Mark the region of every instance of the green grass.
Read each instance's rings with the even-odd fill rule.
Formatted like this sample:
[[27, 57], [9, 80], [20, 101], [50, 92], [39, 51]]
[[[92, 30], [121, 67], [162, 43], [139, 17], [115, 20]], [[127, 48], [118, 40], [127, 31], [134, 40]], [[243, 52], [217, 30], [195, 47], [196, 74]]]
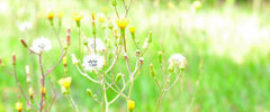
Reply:
[[[145, 112], [154, 111], [156, 103], [160, 92], [154, 81], [150, 75], [149, 64], [153, 63], [156, 69], [160, 73], [158, 65], [158, 51], [163, 50], [166, 62], [173, 53], [180, 53], [187, 57], [188, 62], [188, 66], [184, 73], [182, 81], [177, 83], [175, 87], [170, 91], [166, 95], [161, 106], [160, 111], [166, 112], [191, 111], [201, 111], [205, 112], [214, 111], [218, 112], [229, 111], [237, 111], [241, 112], [252, 111], [262, 112], [270, 111], [270, 88], [269, 84], [270, 80], [270, 61], [269, 32], [265, 37], [259, 33], [263, 30], [269, 31], [270, 25], [267, 20], [270, 16], [270, 11], [264, 10], [259, 14], [252, 16], [251, 6], [240, 6], [228, 8], [204, 6], [197, 13], [192, 14], [189, 9], [190, 4], [177, 6], [173, 9], [169, 9], [166, 4], [162, 4], [159, 8], [146, 1], [142, 2], [136, 1], [131, 10], [129, 17], [132, 20], [130, 24], [135, 25], [138, 31], [136, 35], [141, 45], [150, 30], [153, 32], [153, 41], [144, 59], [145, 61], [140, 76], [135, 82], [132, 98], [136, 101], [136, 106], [135, 111], [140, 112]], [[30, 42], [35, 38], [43, 35], [53, 40], [53, 45], [54, 49], [45, 54], [45, 67], [49, 67], [55, 63], [60, 54], [55, 37], [47, 19], [35, 19], [34, 3], [13, 0], [9, 1], [11, 12], [0, 14], [0, 52], [0, 56], [5, 62], [7, 67], [11, 68], [11, 53], [15, 51], [18, 56], [18, 62], [17, 64], [19, 79], [24, 86], [25, 80], [24, 65], [30, 64], [33, 77], [38, 79], [40, 72], [37, 63], [37, 58], [28, 54], [19, 41], [19, 37], [23, 37]], [[64, 11], [64, 24], [71, 27], [71, 44], [72, 52], [76, 52], [77, 36], [77, 32], [74, 21], [71, 20], [70, 14], [75, 11], [83, 11], [90, 15], [90, 12], [101, 12], [106, 7], [108, 11], [107, 15], [114, 15], [113, 8], [105, 0], [101, 1], [78, 1], [70, 0], [66, 1], [62, 0], [57, 2], [57, 10]], [[81, 111], [100, 111], [100, 106], [93, 101], [85, 92], [86, 88], [91, 88], [99, 95], [98, 87], [81, 76], [77, 71], [69, 58], [69, 73], [73, 79], [71, 87], [71, 93], [79, 107]], [[16, 88], [15, 79], [1, 70], [0, 75], [0, 112], [7, 112], [15, 111], [14, 106], [17, 99], [18, 90]], [[61, 64], [49, 77], [47, 81], [51, 80], [59, 92], [57, 100], [53, 108], [53, 112], [62, 111], [73, 112], [72, 108], [68, 101], [61, 93], [57, 81], [64, 76], [63, 66]], [[236, 31], [237, 28], [247, 28], [240, 25], [250, 24], [240, 22], [253, 17], [257, 18], [255, 24], [259, 28], [249, 27], [253, 30], [245, 30], [245, 34], [256, 30], [255, 35], [246, 41], [240, 39], [242, 34]], [[229, 22], [228, 27], [222, 27], [214, 26], [214, 35], [210, 26], [217, 24], [212, 21], [208, 21], [209, 24], [198, 29], [194, 21], [200, 17], [204, 18], [203, 24], [213, 16], [218, 17], [212, 20], [219, 20], [226, 17]], [[32, 28], [29, 32], [23, 33], [18, 30], [16, 22], [25, 20], [37, 21], [38, 25]], [[122, 97], [117, 102], [110, 107], [111, 111], [119, 112], [126, 111], [126, 102]], [[82, 25], [82, 30], [87, 37], [92, 37], [89, 20], [88, 23]], [[127, 74], [124, 62], [119, 62], [115, 71], [120, 71]], [[129, 37], [128, 42], [128, 50], [135, 51], [130, 54], [135, 54], [136, 50], [132, 42]], [[40, 12], [46, 12], [47, 8], [44, 1], [39, 4]], [[100, 25], [98, 25], [98, 37], [103, 38], [104, 34]], [[25, 15], [16, 14], [25, 5]], [[227, 40], [220, 39], [226, 34], [228, 34]], [[65, 37], [65, 28], [61, 33], [61, 37]], [[110, 92], [109, 97], [113, 97], [116, 93]], [[250, 41], [259, 41], [252, 44], [246, 44]], [[131, 60], [132, 66], [135, 67], [135, 61]], [[119, 11], [123, 14], [123, 9]], [[34, 87], [39, 87], [39, 85], [34, 85]], [[47, 87], [51, 86], [47, 83]], [[161, 74], [156, 74], [160, 77]]]

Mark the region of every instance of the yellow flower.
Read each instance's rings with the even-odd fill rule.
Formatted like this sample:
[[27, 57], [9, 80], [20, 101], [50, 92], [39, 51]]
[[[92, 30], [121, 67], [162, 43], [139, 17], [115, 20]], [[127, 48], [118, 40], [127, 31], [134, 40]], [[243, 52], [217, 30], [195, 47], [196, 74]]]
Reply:
[[82, 14], [77, 13], [73, 13], [73, 18], [76, 22], [80, 22], [82, 20], [83, 16]]
[[21, 102], [17, 102], [16, 105], [16, 109], [18, 112], [22, 112], [23, 108], [23, 103]]
[[135, 27], [133, 26], [129, 27], [130, 34], [131, 32], [133, 34], [135, 31]]
[[116, 22], [119, 28], [121, 29], [125, 29], [129, 22], [129, 20], [125, 18], [120, 18], [122, 19], [118, 19]]
[[67, 66], [67, 57], [65, 55], [63, 58], [63, 65], [66, 66]]
[[61, 20], [63, 16], [63, 12], [62, 11], [58, 13], [59, 20], [60, 18]]
[[46, 89], [43, 87], [42, 86], [40, 90], [43, 95], [47, 94], [46, 93]]
[[92, 11], [91, 15], [93, 22], [95, 19], [95, 13], [93, 12]]
[[34, 92], [33, 93], [33, 88], [31, 86], [28, 90], [30, 98], [33, 98]]
[[52, 11], [50, 11], [47, 16], [48, 19], [51, 20], [54, 18], [54, 12]]
[[58, 81], [59, 85], [65, 88], [66, 89], [70, 88], [71, 82], [72, 82], [72, 78], [70, 77], [65, 77], [67, 78], [63, 78]]
[[133, 111], [135, 107], [135, 101], [132, 100], [128, 100], [128, 109], [131, 111]]

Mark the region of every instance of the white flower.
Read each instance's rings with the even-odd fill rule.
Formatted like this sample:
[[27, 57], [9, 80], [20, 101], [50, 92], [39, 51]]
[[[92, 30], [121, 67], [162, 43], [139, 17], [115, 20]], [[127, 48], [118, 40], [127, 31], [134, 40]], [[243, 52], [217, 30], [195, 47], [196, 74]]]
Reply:
[[104, 57], [102, 56], [97, 55], [93, 54], [87, 56], [85, 56], [83, 60], [83, 64], [82, 65], [86, 71], [98, 70], [102, 68], [104, 66], [105, 62]]
[[[97, 38], [96, 39], [96, 50], [98, 51], [102, 51], [102, 52], [106, 50], [105, 43], [104, 45], [103, 41]], [[94, 38], [90, 38], [89, 40], [88, 38], [88, 46], [91, 51], [94, 51], [95, 47], [94, 46]]]
[[32, 28], [32, 23], [30, 22], [26, 22], [28, 21], [21, 23], [18, 25], [19, 30], [23, 32], [24, 32]]
[[46, 38], [44, 38], [43, 36], [39, 38], [34, 40], [32, 44], [32, 45], [31, 49], [36, 53], [40, 53], [44, 51], [47, 51], [51, 49], [51, 41]]
[[172, 65], [176, 66], [180, 68], [185, 68], [185, 67], [187, 63], [187, 61], [185, 57], [181, 54], [173, 54], [169, 59], [169, 63]]

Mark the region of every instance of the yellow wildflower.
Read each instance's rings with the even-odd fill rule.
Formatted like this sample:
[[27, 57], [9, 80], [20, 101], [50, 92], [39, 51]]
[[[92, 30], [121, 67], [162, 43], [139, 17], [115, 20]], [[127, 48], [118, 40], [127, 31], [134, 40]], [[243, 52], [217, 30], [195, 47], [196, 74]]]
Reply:
[[119, 19], [116, 21], [119, 28], [121, 29], [125, 29], [129, 22], [129, 20], [125, 18], [120, 18], [122, 19]]
[[58, 81], [59, 85], [65, 88], [66, 89], [70, 88], [71, 82], [72, 82], [72, 78], [70, 77], [65, 77], [67, 78], [63, 78]]
[[51, 20], [54, 18], [54, 12], [52, 11], [50, 11], [47, 16], [48, 19]]
[[131, 100], [128, 100], [128, 110], [133, 111], [135, 107], [135, 101]]
[[135, 28], [136, 27], [133, 26], [129, 27], [129, 30], [132, 35], [135, 31]]
[[83, 16], [82, 14], [77, 13], [73, 13], [73, 18], [76, 22], [80, 22], [82, 20]]
[[17, 102], [16, 105], [16, 109], [18, 112], [22, 112], [23, 108], [23, 103], [21, 102]]

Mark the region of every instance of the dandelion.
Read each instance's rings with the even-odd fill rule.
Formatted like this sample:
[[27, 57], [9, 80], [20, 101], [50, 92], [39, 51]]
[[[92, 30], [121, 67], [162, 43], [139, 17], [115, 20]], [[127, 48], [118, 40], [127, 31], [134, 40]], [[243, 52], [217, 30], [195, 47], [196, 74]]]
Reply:
[[[95, 49], [98, 51], [100, 51], [104, 52], [106, 49], [105, 45], [101, 39], [96, 38], [96, 41], [94, 38], [90, 38], [89, 40], [88, 38], [88, 45], [89, 49], [94, 51]], [[95, 40], [96, 42], [96, 49], [95, 47]]]
[[117, 25], [120, 29], [125, 29], [129, 22], [129, 20], [125, 18], [120, 18], [122, 19], [119, 19], [116, 21]]
[[21, 102], [17, 102], [16, 104], [16, 108], [17, 112], [22, 112], [23, 108], [23, 103]]
[[51, 41], [46, 38], [44, 38], [43, 36], [39, 38], [34, 40], [34, 41], [31, 48], [35, 53], [42, 53], [43, 51], [47, 51], [51, 49]]
[[22, 32], [25, 32], [31, 29], [33, 25], [32, 24], [32, 23], [28, 21], [24, 21], [26, 22], [23, 22], [18, 25], [18, 29]]
[[169, 59], [169, 61], [170, 65], [178, 67], [182, 69], [184, 69], [186, 64], [187, 64], [186, 58], [181, 54], [176, 54], [172, 55]]
[[128, 110], [133, 111], [135, 107], [135, 101], [131, 100], [129, 100], [127, 101], [128, 105]]
[[86, 71], [98, 70], [102, 68], [104, 66], [105, 62], [104, 58], [105, 57], [94, 54], [90, 54], [92, 55], [85, 56], [83, 60], [83, 64], [82, 65]]

